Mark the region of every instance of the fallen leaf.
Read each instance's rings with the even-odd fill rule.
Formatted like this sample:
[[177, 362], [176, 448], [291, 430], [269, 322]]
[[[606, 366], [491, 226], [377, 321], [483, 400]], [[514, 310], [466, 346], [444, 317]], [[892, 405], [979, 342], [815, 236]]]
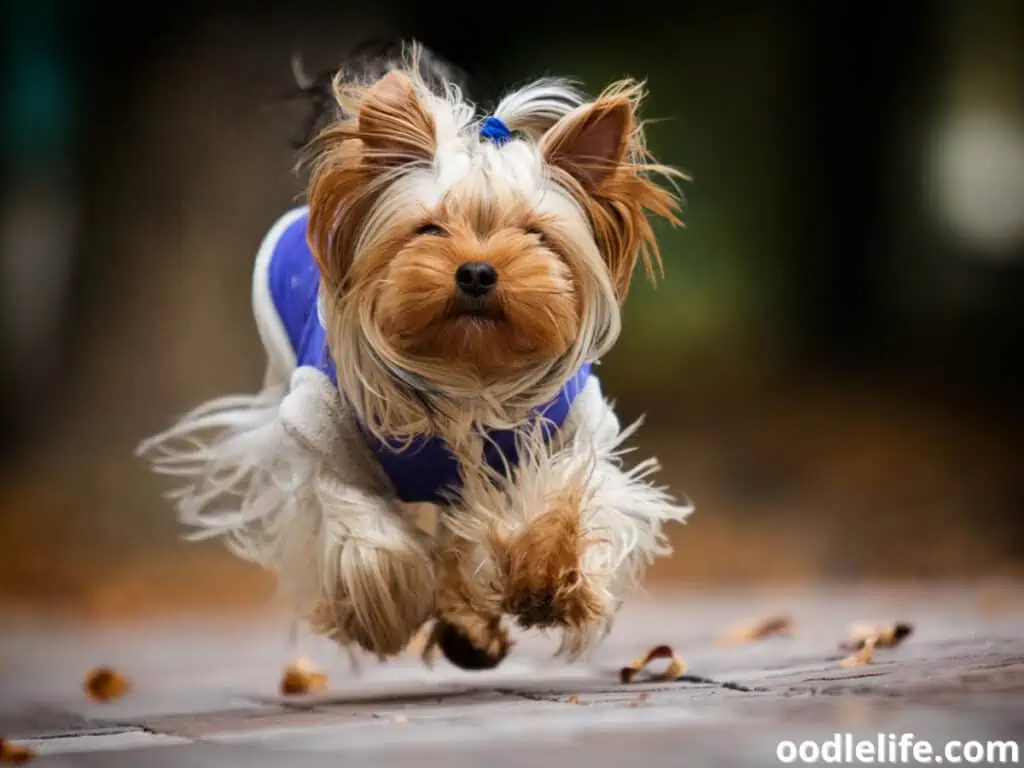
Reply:
[[869, 638], [864, 643], [855, 653], [840, 660], [839, 666], [843, 668], [851, 668], [869, 664], [873, 662], [875, 645], [874, 640]]
[[792, 635], [793, 621], [791, 617], [783, 615], [769, 617], [753, 622], [737, 625], [725, 631], [719, 639], [720, 644], [733, 645], [745, 644], [773, 636], [784, 636], [788, 637]]
[[91, 671], [87, 676], [84, 684], [84, 688], [88, 696], [95, 701], [110, 701], [123, 697], [130, 689], [130, 683], [126, 678], [113, 668], [107, 667], [100, 667]]
[[651, 680], [658, 681], [674, 681], [684, 674], [686, 667], [685, 662], [675, 654], [671, 647], [664, 644], [653, 648], [643, 655], [636, 658], [627, 666], [620, 669], [620, 679], [623, 684], [631, 683], [638, 673], [648, 666], [651, 662], [660, 659], [670, 659], [669, 665], [663, 673], [651, 675]]
[[573, 704], [580, 704], [580, 699], [578, 695], [572, 695], [568, 697], [568, 703]]
[[0, 738], [0, 764], [13, 765], [22, 765], [35, 757], [34, 751], [26, 747], [12, 743]]
[[328, 679], [326, 673], [317, 670], [311, 663], [304, 659], [298, 659], [292, 664], [285, 668], [281, 683], [281, 695], [302, 695], [327, 689]]
[[897, 646], [913, 632], [913, 626], [907, 623], [899, 622], [888, 625], [877, 625], [866, 622], [857, 622], [851, 626], [848, 639], [840, 644], [840, 650], [851, 652], [861, 649], [869, 642], [876, 648], [891, 648]]

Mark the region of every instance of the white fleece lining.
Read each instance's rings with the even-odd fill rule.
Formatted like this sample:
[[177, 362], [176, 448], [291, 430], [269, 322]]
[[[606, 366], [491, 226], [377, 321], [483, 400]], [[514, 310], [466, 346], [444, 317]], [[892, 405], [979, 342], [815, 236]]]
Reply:
[[252, 298], [253, 313], [256, 327], [268, 357], [268, 378], [286, 382], [297, 364], [296, 354], [291, 345], [287, 332], [274, 304], [269, 283], [269, 270], [270, 262], [280, 238], [291, 224], [307, 212], [307, 206], [301, 206], [286, 213], [275, 222], [262, 241], [255, 259], [253, 273]]

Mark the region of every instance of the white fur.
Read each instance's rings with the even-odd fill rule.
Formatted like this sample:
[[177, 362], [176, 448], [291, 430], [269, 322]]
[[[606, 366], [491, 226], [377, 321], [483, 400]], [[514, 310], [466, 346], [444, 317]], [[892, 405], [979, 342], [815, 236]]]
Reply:
[[[283, 591], [303, 614], [335, 587], [348, 560], [355, 556], [345, 547], [357, 541], [371, 548], [418, 550], [426, 562], [430, 555], [416, 534], [404, 508], [394, 501], [388, 482], [354, 429], [346, 424], [338, 392], [323, 374], [311, 368], [296, 369], [286, 390], [275, 386], [254, 397], [236, 396], [217, 399], [184, 416], [174, 427], [143, 442], [138, 451], [150, 459], [155, 472], [186, 478], [189, 484], [171, 494], [183, 523], [196, 529], [191, 539], [225, 536], [233, 553], [269, 569], [279, 577]], [[230, 499], [230, 506], [215, 506]]]
[[505, 123], [511, 130], [523, 132], [535, 141], [539, 139], [546, 130], [585, 102], [584, 96], [571, 81], [558, 78], [546, 78], [534, 82], [505, 96], [494, 110], [494, 115]]

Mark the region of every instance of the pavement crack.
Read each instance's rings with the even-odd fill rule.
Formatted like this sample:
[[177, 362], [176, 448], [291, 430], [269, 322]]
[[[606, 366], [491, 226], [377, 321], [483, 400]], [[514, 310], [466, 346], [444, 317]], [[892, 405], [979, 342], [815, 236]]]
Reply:
[[500, 694], [512, 696], [531, 701], [555, 703], [562, 703], [564, 699], [568, 698], [569, 694], [560, 694], [552, 693], [546, 694], [536, 693], [510, 688], [495, 688], [494, 690]]
[[767, 692], [767, 688], [746, 686], [733, 681], [719, 681], [712, 678], [691, 674], [687, 674], [677, 678], [676, 682], [686, 682], [707, 685], [738, 692], [750, 693], [761, 692]]
[[803, 682], [807, 683], [820, 682], [840, 682], [886, 676], [888, 672], [863, 672], [865, 673], [847, 675], [806, 678]]
[[[685, 674], [673, 680], [663, 681], [648, 681], [661, 683], [655, 687], [649, 687], [649, 682], [638, 689], [631, 685], [610, 687], [599, 691], [585, 691], [581, 693], [633, 693], [640, 695], [661, 692], [677, 691], [686, 686], [676, 685], [681, 683], [708, 688], [744, 693], [768, 693], [768, 688], [744, 685], [733, 681], [721, 681], [699, 675]], [[531, 701], [554, 703], [569, 703], [575, 706], [588, 704], [588, 702], [579, 700], [579, 695], [560, 691], [536, 692], [513, 688], [494, 688], [494, 692]]]

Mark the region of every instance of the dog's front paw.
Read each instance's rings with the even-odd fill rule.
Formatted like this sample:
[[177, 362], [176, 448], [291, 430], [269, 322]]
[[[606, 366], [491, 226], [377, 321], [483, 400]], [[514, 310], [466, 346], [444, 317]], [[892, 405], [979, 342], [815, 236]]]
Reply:
[[582, 559], [586, 548], [595, 542], [587, 540], [582, 534], [579, 508], [569, 497], [553, 503], [545, 513], [533, 519], [507, 540], [505, 551], [506, 590], [504, 608], [525, 628], [564, 628], [577, 629], [604, 618], [605, 606], [584, 569]]

